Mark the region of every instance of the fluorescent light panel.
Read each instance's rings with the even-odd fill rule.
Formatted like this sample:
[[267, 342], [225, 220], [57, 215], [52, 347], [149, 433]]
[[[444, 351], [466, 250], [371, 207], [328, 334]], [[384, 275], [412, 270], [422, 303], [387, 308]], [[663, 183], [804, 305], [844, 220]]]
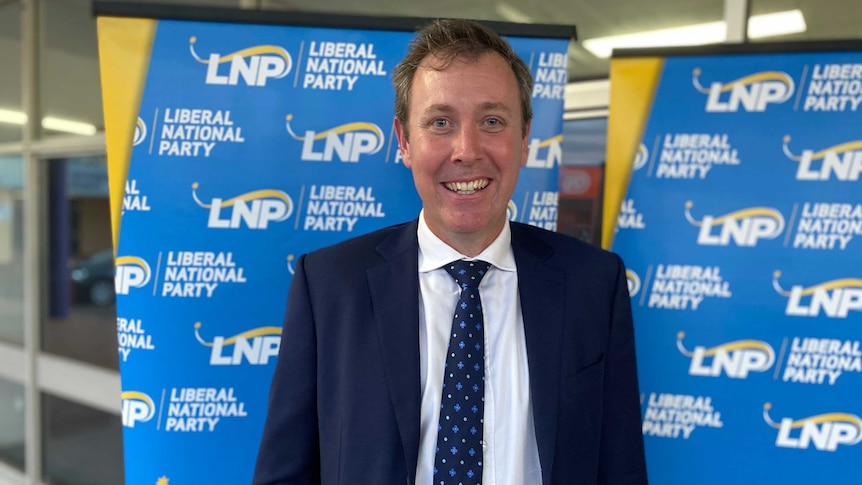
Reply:
[[[41, 125], [44, 129], [61, 132], [82, 135], [95, 135], [98, 131], [96, 126], [91, 124], [77, 121], [54, 117], [47, 116], [43, 118]], [[23, 125], [27, 122], [27, 115], [23, 112], [12, 110], [0, 109], [0, 123]]]
[[21, 125], [25, 124], [27, 120], [27, 115], [21, 112], [12, 110], [0, 109], [0, 123], [5, 123]]
[[[583, 41], [583, 46], [597, 57], [604, 58], [610, 57], [613, 49], [618, 48], [664, 47], [671, 46], [703, 45], [723, 42], [726, 38], [727, 23], [723, 21], [712, 22], [651, 31], [590, 39]], [[802, 13], [799, 9], [754, 16], [749, 19], [748, 26], [748, 37], [753, 38], [760, 38], [804, 32], [807, 27]]]
[[756, 16], [750, 18], [748, 24], [748, 36], [751, 38], [762, 38], [804, 32], [808, 29], [803, 14], [799, 9]]
[[42, 119], [42, 127], [49, 130], [57, 131], [75, 134], [91, 136], [97, 134], [97, 128], [92, 124], [48, 116], [47, 116]]

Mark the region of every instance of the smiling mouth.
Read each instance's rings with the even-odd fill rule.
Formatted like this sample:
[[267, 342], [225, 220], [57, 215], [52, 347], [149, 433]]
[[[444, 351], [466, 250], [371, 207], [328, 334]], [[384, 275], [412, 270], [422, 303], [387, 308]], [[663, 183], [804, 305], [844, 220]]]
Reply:
[[445, 183], [444, 186], [449, 190], [462, 195], [468, 195], [483, 189], [488, 186], [489, 180], [484, 178], [465, 182], [453, 182]]

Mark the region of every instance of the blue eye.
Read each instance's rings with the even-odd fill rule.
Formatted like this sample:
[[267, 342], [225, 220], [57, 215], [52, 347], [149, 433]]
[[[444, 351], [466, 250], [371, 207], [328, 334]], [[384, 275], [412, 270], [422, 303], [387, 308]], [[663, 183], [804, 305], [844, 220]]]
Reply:
[[443, 119], [436, 119], [433, 121], [433, 125], [436, 127], [444, 127], [448, 125], [448, 124], [447, 120]]

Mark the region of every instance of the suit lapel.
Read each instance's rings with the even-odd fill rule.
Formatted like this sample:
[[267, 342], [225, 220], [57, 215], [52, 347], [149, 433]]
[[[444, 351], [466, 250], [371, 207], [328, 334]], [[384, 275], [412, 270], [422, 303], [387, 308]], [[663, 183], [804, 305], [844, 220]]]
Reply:
[[418, 457], [421, 396], [419, 358], [419, 305], [417, 225], [415, 221], [405, 225], [382, 242], [376, 250], [386, 260], [383, 264], [369, 268], [367, 273], [374, 315], [383, 354], [387, 382], [404, 450], [410, 484], [415, 482], [415, 473]]
[[552, 248], [528, 233], [526, 229], [512, 224], [512, 243], [518, 274], [518, 282], [527, 348], [532, 403], [537, 442], [544, 483], [549, 483], [553, 467], [558, 415], [561, 357], [563, 337], [565, 281], [563, 270], [545, 263], [553, 252]]

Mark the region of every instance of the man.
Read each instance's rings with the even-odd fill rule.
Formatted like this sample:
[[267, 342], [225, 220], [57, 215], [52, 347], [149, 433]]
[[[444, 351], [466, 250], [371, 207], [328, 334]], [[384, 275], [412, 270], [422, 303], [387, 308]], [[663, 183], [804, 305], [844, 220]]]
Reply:
[[[405, 165], [410, 168], [424, 208], [416, 221], [384, 229], [299, 258], [289, 296], [281, 349], [272, 384], [269, 409], [255, 474], [254, 484], [357, 484], [364, 485], [466, 483], [529, 485], [646, 484], [630, 305], [621, 259], [568, 237], [507, 220], [507, 206], [528, 153], [532, 80], [528, 68], [494, 32], [468, 20], [437, 21], [422, 30], [393, 74], [396, 91], [396, 130]], [[455, 265], [480, 266], [478, 289], [447, 273]], [[478, 341], [460, 345], [475, 362], [464, 368], [457, 346], [459, 328], [476, 329]], [[478, 298], [469, 318], [456, 312], [470, 298]], [[452, 395], [464, 386], [450, 379], [471, 379], [452, 409]]]

